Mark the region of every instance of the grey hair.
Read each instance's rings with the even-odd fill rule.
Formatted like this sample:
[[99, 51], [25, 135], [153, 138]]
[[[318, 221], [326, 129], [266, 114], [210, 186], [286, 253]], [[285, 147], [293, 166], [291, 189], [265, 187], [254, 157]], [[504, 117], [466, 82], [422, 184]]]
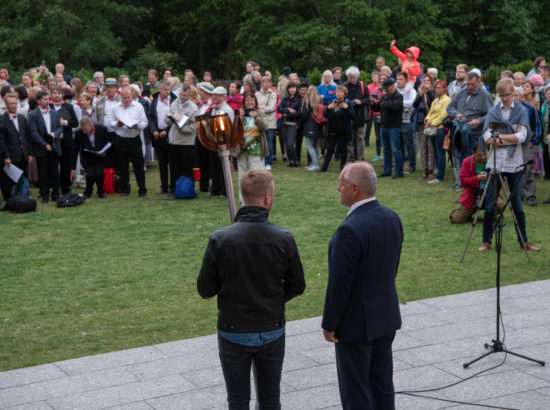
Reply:
[[350, 183], [357, 184], [361, 192], [367, 196], [374, 196], [376, 192], [377, 184], [377, 178], [375, 170], [373, 166], [367, 162], [363, 162], [359, 161], [351, 164], [349, 169], [343, 177]]
[[104, 73], [100, 71], [98, 71], [93, 74], [93, 79], [96, 80], [96, 78], [100, 75], [104, 75]]
[[327, 74], [330, 75], [331, 79], [330, 85], [336, 85], [336, 83], [334, 81], [334, 77], [332, 71], [327, 69], [327, 70], [324, 71], [322, 75], [323, 77]]
[[353, 75], [359, 77], [360, 73], [359, 68], [355, 66], [351, 66], [345, 71], [346, 77]]
[[162, 85], [172, 87], [172, 83], [168, 79], [164, 79], [164, 78], [158, 82], [160, 83], [158, 84]]
[[524, 96], [524, 91], [523, 87], [519, 86], [520, 87], [514, 87], [514, 90], [518, 92], [521, 96]]

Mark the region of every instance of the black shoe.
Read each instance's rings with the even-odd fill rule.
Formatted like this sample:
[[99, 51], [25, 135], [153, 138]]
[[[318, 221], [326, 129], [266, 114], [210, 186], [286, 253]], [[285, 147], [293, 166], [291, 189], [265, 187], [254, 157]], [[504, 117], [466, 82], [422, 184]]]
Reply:
[[166, 189], [161, 189], [156, 193], [159, 195], [168, 193], [170, 192]]
[[84, 193], [86, 194], [83, 195], [83, 199], [86, 200], [90, 198], [91, 196], [91, 194]]
[[535, 197], [531, 197], [527, 199], [527, 204], [530, 206], [537, 206], [537, 202]]
[[129, 195], [129, 193], [127, 192], [121, 192], [120, 195], [121, 197], [125, 197]]
[[543, 204], [547, 204], [546, 205], [550, 204], [550, 198], [546, 199], [548, 200], [543, 201]]
[[102, 199], [106, 199], [107, 197], [107, 195], [106, 194], [102, 192], [103, 193], [98, 193], [98, 198]]
[[220, 199], [227, 199], [227, 196], [223, 194], [221, 194], [220, 197]]
[[391, 175], [391, 173], [382, 172], [378, 177], [390, 177]]
[[146, 191], [143, 191], [138, 193], [138, 197], [145, 197], [146, 195]]
[[47, 198], [42, 198], [41, 202], [42, 204], [46, 204], [49, 203], [49, 199]]
[[403, 178], [403, 174], [396, 174], [391, 178], [394, 179]]

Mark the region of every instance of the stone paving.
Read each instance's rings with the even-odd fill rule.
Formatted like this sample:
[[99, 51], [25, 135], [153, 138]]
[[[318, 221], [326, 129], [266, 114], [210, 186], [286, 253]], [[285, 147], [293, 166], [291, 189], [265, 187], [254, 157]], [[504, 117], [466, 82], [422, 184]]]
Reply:
[[[221, 409], [226, 408], [226, 393], [218, 358], [216, 335], [207, 336], [58, 362], [0, 373], [0, 408], [33, 410], [58, 409]], [[505, 359], [504, 353], [495, 353], [464, 370], [462, 363], [485, 352], [484, 344], [495, 336], [495, 289], [485, 290], [418, 301], [402, 304], [403, 327], [397, 334], [394, 344], [394, 378], [396, 391], [429, 389], [461, 381], [480, 371], [497, 365]], [[340, 409], [340, 403], [333, 347], [324, 341], [320, 329], [320, 317], [287, 323], [286, 353], [281, 388], [283, 409]], [[426, 393], [443, 399], [516, 409], [550, 409], [550, 368], [508, 354], [503, 365], [457, 385], [436, 392]], [[510, 350], [549, 362], [550, 355], [550, 280], [502, 287], [502, 309], [505, 328], [505, 344]], [[482, 407], [397, 394], [396, 409], [478, 409]]]

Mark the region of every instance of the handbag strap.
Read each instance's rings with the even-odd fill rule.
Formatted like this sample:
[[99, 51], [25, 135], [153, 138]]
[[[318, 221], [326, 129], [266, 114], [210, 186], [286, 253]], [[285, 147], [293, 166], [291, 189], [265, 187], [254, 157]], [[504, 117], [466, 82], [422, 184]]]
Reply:
[[429, 114], [430, 108], [428, 105], [427, 100], [427, 92], [425, 92], [424, 95], [424, 101], [426, 113], [426, 117]]

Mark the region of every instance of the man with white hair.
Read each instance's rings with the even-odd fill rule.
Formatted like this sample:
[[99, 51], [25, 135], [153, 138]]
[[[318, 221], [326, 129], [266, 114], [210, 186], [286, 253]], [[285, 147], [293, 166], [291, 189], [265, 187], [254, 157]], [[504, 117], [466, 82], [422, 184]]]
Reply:
[[392, 210], [380, 204], [376, 199], [377, 178], [373, 167], [364, 161], [346, 165], [340, 175], [338, 188], [341, 204], [349, 208], [348, 215], [333, 235], [328, 250], [329, 274], [322, 323], [323, 334], [326, 341], [334, 344], [341, 402], [343, 410], [368, 409], [395, 409], [392, 360], [392, 344], [397, 329], [402, 325], [397, 291], [395, 284], [403, 241], [403, 228], [399, 216]]
[[121, 93], [121, 103], [114, 108], [111, 114], [109, 126], [114, 130], [118, 137], [118, 142], [116, 146], [116, 154], [120, 179], [120, 184], [121, 196], [128, 196], [130, 192], [129, 177], [129, 161], [132, 161], [134, 172], [139, 189], [138, 194], [141, 197], [146, 196], [144, 165], [142, 147], [142, 141], [140, 137], [141, 131], [148, 126], [148, 120], [143, 106], [139, 102], [134, 101], [130, 87], [123, 87]]
[[369, 111], [370, 97], [367, 85], [359, 80], [360, 70], [355, 66], [350, 66], [346, 71], [346, 77], [347, 81], [343, 84], [348, 90], [347, 98], [354, 104], [354, 117], [352, 123], [352, 139], [348, 144], [348, 162], [360, 161], [364, 161], [364, 127], [369, 118]]
[[103, 91], [104, 83], [105, 82], [104, 73], [100, 71], [93, 73], [93, 80], [97, 83], [100, 94]]
[[[210, 155], [210, 165], [212, 184], [209, 196], [220, 196], [220, 198], [225, 199], [227, 194], [226, 191], [222, 166], [221, 159], [218, 153], [213, 151], [209, 151]], [[218, 86], [212, 92], [212, 101], [213, 103], [211, 111], [209, 113], [212, 117], [226, 112], [232, 124], [234, 120], [234, 110], [228, 105], [226, 100], [227, 96], [227, 91], [224, 87]]]

